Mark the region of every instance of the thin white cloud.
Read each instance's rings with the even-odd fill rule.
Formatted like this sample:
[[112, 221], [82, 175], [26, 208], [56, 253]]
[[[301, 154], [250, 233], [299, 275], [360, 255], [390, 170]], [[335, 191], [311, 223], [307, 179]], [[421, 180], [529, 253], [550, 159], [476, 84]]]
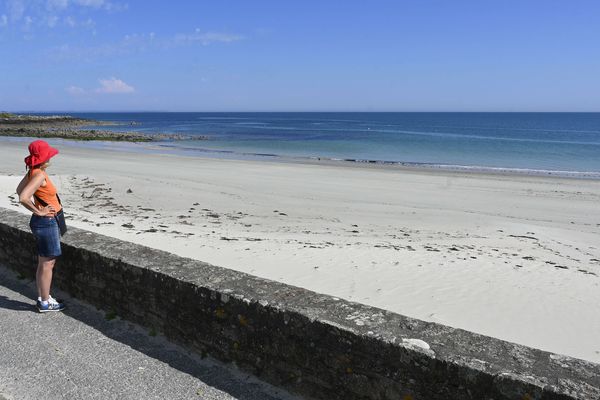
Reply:
[[25, 30], [29, 30], [30, 29], [32, 25], [34, 20], [33, 19], [31, 16], [27, 15], [24, 19], [24, 28]]
[[129, 7], [127, 3], [117, 3], [104, 0], [71, 0], [73, 3], [82, 7], [87, 7], [97, 9], [102, 9], [111, 12], [125, 11]]
[[86, 19], [88, 20], [83, 21], [80, 25], [87, 28], [94, 28], [96, 24], [95, 23], [91, 18]]
[[83, 88], [75, 86], [70, 86], [66, 88], [65, 87], [65, 91], [71, 95], [76, 96], [82, 95], [86, 92], [85, 91]]
[[10, 15], [10, 19], [13, 21], [20, 21], [23, 16], [25, 12], [25, 2], [21, 0], [8, 0], [6, 6]]
[[101, 87], [95, 90], [97, 93], [118, 94], [127, 93], [131, 93], [135, 91], [134, 88], [123, 81], [114, 77], [106, 79], [101, 79], [99, 80]]
[[105, 4], [105, 0], [74, 0], [74, 3], [86, 7], [100, 8], [101, 7]]
[[65, 44], [48, 49], [45, 54], [48, 58], [60, 61], [67, 61], [90, 62], [96, 59], [128, 54], [123, 50], [118, 46], [105, 45], [92, 47], [84, 47], [72, 46], [68, 44]]
[[195, 42], [200, 43], [205, 46], [215, 42], [228, 43], [241, 40], [244, 38], [239, 35], [233, 34], [214, 32], [202, 32], [198, 27], [194, 32], [190, 34], [179, 34], [175, 36], [174, 41], [178, 43], [193, 43]]
[[64, 9], [68, 7], [68, 0], [48, 0], [46, 4], [47, 9], [52, 10], [60, 10]]
[[48, 27], [53, 28], [55, 27], [58, 21], [58, 17], [54, 15], [51, 15], [47, 17], [47, 21]]
[[[203, 45], [205, 46], [216, 43], [228, 43], [245, 39], [243, 36], [236, 34], [213, 32], [202, 32], [198, 30], [190, 34], [180, 34], [169, 37], [163, 38], [153, 32], [146, 34], [137, 34], [137, 33], [126, 35], [118, 42], [114, 43], [108, 43], [96, 46], [77, 47], [67, 45], [67, 44], [49, 49], [47, 53], [49, 57], [56, 59], [65, 60], [90, 61], [100, 58], [122, 56], [141, 53], [146, 51], [167, 50], [176, 47], [184, 46]], [[81, 24], [70, 16], [64, 21], [69, 25], [78, 26]], [[93, 20], [90, 25], [93, 29]]]
[[128, 9], [128, 4], [106, 0], [0, 0], [0, 27], [10, 26], [14, 28], [20, 28], [33, 34], [36, 30], [51, 29], [63, 24], [75, 28], [80, 28], [95, 29], [95, 23], [91, 18], [84, 19], [80, 16], [78, 20], [73, 16], [88, 13], [109, 13], [123, 11]]
[[129, 6], [128, 3], [106, 3], [104, 7], [104, 9], [110, 12], [119, 12], [128, 10]]
[[95, 28], [96, 24], [95, 21], [90, 18], [88, 18], [85, 20], [78, 20], [74, 17], [70, 15], [66, 17], [65, 17], [63, 21], [65, 25], [66, 25], [72, 28], [80, 27], [92, 29]]
[[98, 9], [104, 9], [108, 11], [122, 11], [128, 9], [128, 4], [116, 3], [104, 0], [47, 0], [46, 7], [51, 10], [60, 9], [65, 9], [69, 7], [69, 5], [74, 5], [82, 7], [86, 7]]

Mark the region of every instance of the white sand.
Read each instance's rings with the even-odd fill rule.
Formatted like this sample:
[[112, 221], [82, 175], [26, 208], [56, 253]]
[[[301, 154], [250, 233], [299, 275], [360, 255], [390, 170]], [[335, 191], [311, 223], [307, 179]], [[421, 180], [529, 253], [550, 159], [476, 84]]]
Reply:
[[[58, 141], [61, 152], [48, 171], [61, 191], [71, 225], [241, 271], [382, 308], [425, 320], [433, 321], [554, 352], [600, 363], [600, 181], [406, 170], [395, 167], [381, 167], [224, 160], [143, 154], [75, 148]], [[15, 204], [14, 189], [23, 173], [27, 142], [0, 141], [0, 206], [27, 212]]]

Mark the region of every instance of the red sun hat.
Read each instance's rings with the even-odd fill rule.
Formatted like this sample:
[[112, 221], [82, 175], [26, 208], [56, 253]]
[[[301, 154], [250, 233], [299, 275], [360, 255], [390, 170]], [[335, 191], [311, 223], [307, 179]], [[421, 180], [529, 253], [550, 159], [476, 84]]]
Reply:
[[30, 167], [41, 164], [48, 161], [48, 160], [60, 152], [49, 145], [46, 141], [41, 140], [37, 140], [30, 143], [28, 148], [30, 155], [24, 159], [26, 165]]

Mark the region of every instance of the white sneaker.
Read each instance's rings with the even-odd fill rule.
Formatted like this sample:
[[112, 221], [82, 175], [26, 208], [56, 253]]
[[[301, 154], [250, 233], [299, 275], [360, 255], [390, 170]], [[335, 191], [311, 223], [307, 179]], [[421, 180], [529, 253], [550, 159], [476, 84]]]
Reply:
[[[48, 301], [49, 303], [53, 303], [55, 304], [60, 303], [50, 295], [49, 296]], [[39, 296], [38, 295], [37, 301], [40, 302], [42, 301], [42, 298]]]
[[48, 303], [50, 304], [52, 304], [56, 305], [60, 303], [50, 295], [49, 294]]
[[53, 312], [61, 311], [64, 310], [65, 306], [63, 303], [59, 303], [55, 300], [53, 298], [54, 302], [47, 301], [44, 305], [41, 301], [37, 301], [36, 305], [40, 313]]

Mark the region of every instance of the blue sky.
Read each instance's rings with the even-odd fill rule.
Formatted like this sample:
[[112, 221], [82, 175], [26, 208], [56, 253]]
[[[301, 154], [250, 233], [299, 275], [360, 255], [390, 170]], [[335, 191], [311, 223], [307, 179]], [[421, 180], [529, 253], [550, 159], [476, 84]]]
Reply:
[[600, 2], [581, 0], [459, 1], [440, 0], [388, 1], [312, 1], [236, 1], [0, 0], [0, 110], [23, 111], [446, 111], [600, 111]]

